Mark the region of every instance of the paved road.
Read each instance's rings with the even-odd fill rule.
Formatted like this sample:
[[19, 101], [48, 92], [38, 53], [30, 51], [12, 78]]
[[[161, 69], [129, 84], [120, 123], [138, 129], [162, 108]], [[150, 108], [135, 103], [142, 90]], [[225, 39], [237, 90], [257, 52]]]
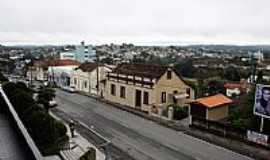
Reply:
[[250, 158], [206, 142], [187, 135], [181, 132], [179, 132], [166, 128], [155, 123], [132, 114], [115, 108], [109, 105], [102, 103], [90, 98], [76, 94], [71, 94], [63, 91], [57, 90], [57, 100], [59, 105], [58, 109], [66, 114], [90, 127], [93, 126], [96, 131], [107, 138], [112, 141], [112, 143], [126, 152], [137, 160], [190, 160], [194, 159], [201, 160], [246, 160]]

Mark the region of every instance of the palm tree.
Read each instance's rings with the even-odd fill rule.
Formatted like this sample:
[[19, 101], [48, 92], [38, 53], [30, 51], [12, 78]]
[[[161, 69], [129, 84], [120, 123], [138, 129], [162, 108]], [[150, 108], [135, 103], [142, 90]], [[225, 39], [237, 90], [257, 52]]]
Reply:
[[42, 104], [47, 113], [48, 113], [50, 108], [51, 108], [50, 104], [50, 100], [51, 102], [55, 96], [55, 91], [54, 89], [49, 87], [42, 86], [39, 88], [38, 95], [38, 103]]

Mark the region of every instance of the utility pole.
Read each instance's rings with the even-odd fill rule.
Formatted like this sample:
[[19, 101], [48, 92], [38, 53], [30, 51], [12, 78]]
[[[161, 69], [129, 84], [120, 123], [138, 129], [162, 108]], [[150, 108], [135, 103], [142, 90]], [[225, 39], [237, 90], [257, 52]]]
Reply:
[[33, 70], [32, 72], [33, 68], [33, 60], [31, 58], [30, 65], [30, 86], [32, 86], [33, 76]]
[[250, 63], [251, 61], [251, 83], [254, 84], [255, 84], [256, 78], [255, 79], [256, 74], [256, 70], [257, 64], [255, 57], [254, 59], [254, 54], [252, 51], [251, 55], [250, 59], [251, 57]]
[[97, 95], [99, 95], [99, 56], [97, 51], [96, 50], [96, 55], [97, 69], [97, 83], [96, 87], [97, 91]]
[[[254, 52], [252, 52], [251, 55], [251, 70], [252, 74], [251, 79], [251, 83], [255, 85], [255, 86], [257, 85], [257, 81], [255, 75], [256, 77], [256, 72], [257, 62], [255, 58], [254, 57]], [[261, 134], [263, 132], [264, 122], [264, 117], [259, 117], [261, 118], [260, 126], [260, 130]], [[258, 77], [257, 78], [258, 80]]]

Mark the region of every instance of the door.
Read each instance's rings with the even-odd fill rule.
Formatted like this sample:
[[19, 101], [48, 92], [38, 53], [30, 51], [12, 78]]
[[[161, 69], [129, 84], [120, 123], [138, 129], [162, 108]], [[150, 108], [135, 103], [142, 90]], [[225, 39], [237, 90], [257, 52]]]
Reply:
[[137, 107], [141, 108], [141, 94], [142, 94], [140, 90], [136, 90], [135, 101], [135, 107]]

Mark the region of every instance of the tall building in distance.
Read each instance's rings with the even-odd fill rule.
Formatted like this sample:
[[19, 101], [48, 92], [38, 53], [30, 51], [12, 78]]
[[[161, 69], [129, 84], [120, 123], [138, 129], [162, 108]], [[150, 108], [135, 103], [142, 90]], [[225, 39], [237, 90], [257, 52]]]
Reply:
[[92, 45], [85, 45], [85, 43], [83, 40], [80, 45], [76, 46], [74, 50], [71, 50], [60, 53], [60, 59], [68, 59], [75, 60], [82, 63], [85, 62], [89, 61], [93, 61], [96, 57], [96, 51], [94, 50]]

